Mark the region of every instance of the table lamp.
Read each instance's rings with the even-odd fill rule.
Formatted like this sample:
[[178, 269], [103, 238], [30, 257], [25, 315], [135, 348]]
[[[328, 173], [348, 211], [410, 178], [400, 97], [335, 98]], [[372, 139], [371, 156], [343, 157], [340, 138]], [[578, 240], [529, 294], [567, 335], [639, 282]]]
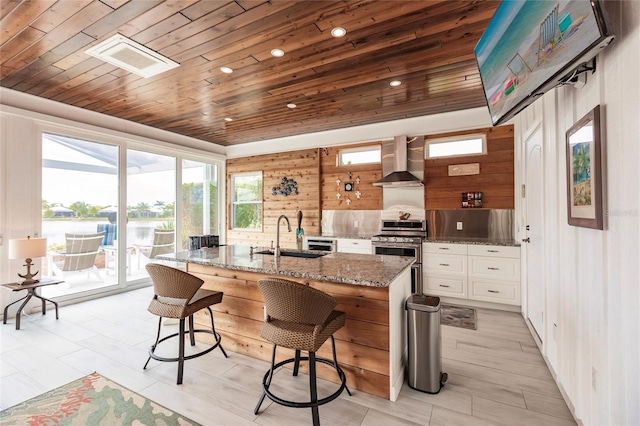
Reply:
[[20, 259], [24, 258], [26, 262], [24, 266], [27, 266], [27, 272], [25, 275], [17, 274], [21, 277], [26, 279], [20, 284], [29, 284], [38, 283], [39, 280], [32, 278], [40, 272], [38, 271], [32, 274], [30, 269], [32, 265], [32, 259], [45, 256], [47, 252], [46, 247], [47, 238], [32, 238], [28, 236], [27, 238], [11, 239], [9, 242], [9, 259]]

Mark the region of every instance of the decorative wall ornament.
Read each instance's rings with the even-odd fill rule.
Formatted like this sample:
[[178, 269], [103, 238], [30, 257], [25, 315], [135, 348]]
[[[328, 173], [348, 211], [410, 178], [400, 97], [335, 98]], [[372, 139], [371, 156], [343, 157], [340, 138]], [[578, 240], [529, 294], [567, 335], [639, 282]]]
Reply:
[[291, 194], [296, 195], [298, 194], [297, 183], [294, 179], [290, 179], [285, 176], [282, 179], [279, 185], [272, 188], [272, 195], [276, 196], [278, 195], [287, 196]]
[[480, 163], [467, 163], [469, 164], [464, 164], [448, 165], [448, 176], [452, 176], [473, 175], [480, 174]]

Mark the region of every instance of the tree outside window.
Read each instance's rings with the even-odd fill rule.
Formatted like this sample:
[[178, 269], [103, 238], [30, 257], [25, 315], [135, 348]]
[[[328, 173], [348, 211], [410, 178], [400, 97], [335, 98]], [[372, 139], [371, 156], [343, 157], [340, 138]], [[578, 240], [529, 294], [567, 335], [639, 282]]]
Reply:
[[259, 172], [249, 173], [235, 174], [231, 176], [231, 197], [232, 201], [231, 226], [234, 229], [262, 229], [262, 174]]

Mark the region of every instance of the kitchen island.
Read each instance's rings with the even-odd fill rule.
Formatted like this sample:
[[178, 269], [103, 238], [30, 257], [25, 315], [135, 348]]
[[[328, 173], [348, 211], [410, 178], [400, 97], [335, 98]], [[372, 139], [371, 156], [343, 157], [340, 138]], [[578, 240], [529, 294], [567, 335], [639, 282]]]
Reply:
[[[340, 253], [328, 253], [316, 258], [281, 256], [277, 262], [272, 254], [260, 254], [261, 249], [253, 249], [248, 246], [235, 245], [184, 252], [173, 255], [162, 255], [157, 258], [185, 263], [187, 271], [204, 280], [203, 288], [225, 292], [222, 303], [214, 305], [216, 328], [222, 335], [224, 348], [270, 362], [272, 344], [259, 336], [264, 320], [264, 300], [256, 282], [261, 278], [271, 276], [279, 277], [306, 284], [330, 294], [338, 300], [337, 309], [347, 313], [346, 325], [335, 334], [336, 348], [339, 362], [347, 377], [349, 387], [395, 401], [403, 384], [406, 359], [406, 326], [404, 302], [409, 295], [411, 286], [410, 267], [415, 259], [406, 257]], [[318, 376], [337, 383], [336, 371], [321, 365], [318, 369]], [[331, 343], [325, 343], [318, 352], [318, 356], [331, 359]], [[278, 361], [292, 357], [293, 351], [283, 348], [278, 350]], [[205, 327], [209, 319], [202, 310], [196, 317], [196, 321]], [[256, 379], [257, 385], [261, 378], [260, 374]]]

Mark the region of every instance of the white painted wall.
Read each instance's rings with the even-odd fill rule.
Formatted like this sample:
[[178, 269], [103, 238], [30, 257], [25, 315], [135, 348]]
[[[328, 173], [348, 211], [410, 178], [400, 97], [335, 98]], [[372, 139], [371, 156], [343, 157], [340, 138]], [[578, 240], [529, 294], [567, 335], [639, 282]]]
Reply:
[[[586, 425], [636, 425], [640, 423], [640, 231], [640, 1], [624, 0], [606, 4], [617, 39], [597, 59], [597, 73], [588, 75], [587, 85], [580, 89], [567, 86], [553, 90], [515, 119], [517, 156], [522, 154], [520, 143], [532, 129], [541, 124], [544, 130], [544, 190], [545, 232], [546, 322], [542, 350], [577, 418]], [[605, 229], [601, 231], [567, 225], [565, 131], [597, 104], [602, 107]], [[523, 209], [519, 209], [519, 226], [526, 222]]]

